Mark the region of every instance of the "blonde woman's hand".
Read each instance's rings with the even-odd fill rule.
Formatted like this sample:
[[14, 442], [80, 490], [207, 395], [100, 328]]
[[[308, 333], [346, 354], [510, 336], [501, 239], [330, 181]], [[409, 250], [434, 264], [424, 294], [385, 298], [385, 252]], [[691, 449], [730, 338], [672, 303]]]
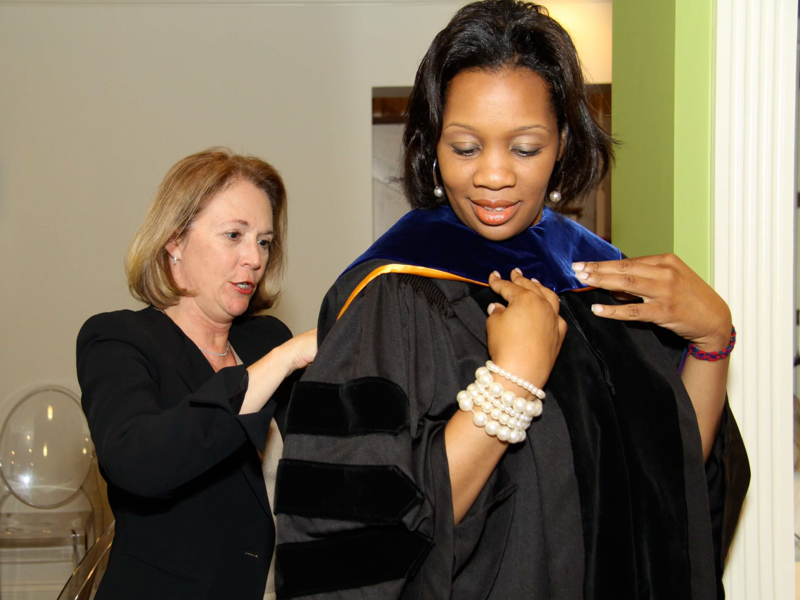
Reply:
[[296, 370], [305, 367], [313, 361], [317, 352], [317, 345], [316, 328], [298, 335], [278, 346], [247, 368], [249, 376], [248, 388], [239, 414], [245, 414], [260, 411], [286, 377]]
[[731, 332], [731, 313], [725, 301], [674, 253], [611, 261], [574, 263], [573, 268], [578, 279], [587, 285], [641, 298], [644, 302], [615, 305], [593, 305], [592, 310], [598, 316], [614, 320], [651, 322], [665, 328], [694, 343], [700, 350], [717, 351], [724, 349], [728, 344]]
[[289, 373], [306, 367], [312, 363], [317, 353], [317, 329], [315, 328], [297, 335], [280, 346], [286, 351], [289, 368]]
[[534, 280], [525, 277], [516, 268], [506, 281], [494, 272], [489, 279], [489, 286], [507, 302], [506, 306], [496, 302], [488, 307], [490, 315], [487, 321], [487, 334], [489, 354], [494, 362], [502, 368], [531, 382], [538, 387], [543, 387], [548, 378], [561, 347], [567, 328], [566, 322], [559, 316], [559, 300], [557, 295]]

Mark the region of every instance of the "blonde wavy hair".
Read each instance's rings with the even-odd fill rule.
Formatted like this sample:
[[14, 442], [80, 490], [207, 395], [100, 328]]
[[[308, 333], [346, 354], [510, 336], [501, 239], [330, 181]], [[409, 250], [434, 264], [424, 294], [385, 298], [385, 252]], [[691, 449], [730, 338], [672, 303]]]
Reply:
[[130, 292], [136, 299], [161, 309], [176, 304], [180, 298], [190, 293], [179, 287], [173, 278], [165, 245], [171, 240], [177, 240], [190, 229], [195, 219], [216, 195], [238, 181], [249, 181], [265, 192], [271, 204], [274, 234], [265, 273], [253, 295], [246, 314], [250, 314], [271, 307], [277, 301], [285, 262], [286, 194], [282, 179], [276, 169], [259, 158], [235, 154], [228, 148], [214, 147], [182, 159], [171, 168], [160, 185], [143, 222], [134, 236], [125, 258], [125, 268]]

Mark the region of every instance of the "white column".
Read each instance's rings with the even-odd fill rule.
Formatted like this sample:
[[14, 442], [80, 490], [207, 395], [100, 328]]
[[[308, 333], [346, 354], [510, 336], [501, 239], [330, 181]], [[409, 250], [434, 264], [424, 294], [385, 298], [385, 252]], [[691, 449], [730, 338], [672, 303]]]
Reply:
[[715, 19], [716, 47], [714, 149], [714, 285], [730, 305], [739, 336], [732, 358], [728, 394], [745, 441], [753, 474], [742, 518], [726, 568], [725, 581], [728, 600], [787, 600], [794, 599], [792, 395], [794, 156], [797, 20], [798, 0], [717, 0]]

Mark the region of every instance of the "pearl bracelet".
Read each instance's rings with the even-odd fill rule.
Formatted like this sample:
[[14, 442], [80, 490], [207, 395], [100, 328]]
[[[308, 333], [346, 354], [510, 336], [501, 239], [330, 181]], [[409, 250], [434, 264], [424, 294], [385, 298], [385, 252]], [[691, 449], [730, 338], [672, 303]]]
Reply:
[[486, 362], [486, 368], [491, 372], [493, 372], [508, 380], [529, 392], [541, 400], [545, 400], [546, 396], [545, 392], [531, 383], [523, 379], [513, 375], [499, 367], [490, 360]]
[[504, 390], [502, 384], [495, 382], [488, 368], [480, 367], [476, 372], [476, 381], [457, 394], [459, 408], [463, 411], [473, 413], [473, 423], [479, 427], [483, 427], [488, 435], [495, 436], [502, 441], [513, 443], [524, 441], [527, 430], [531, 423], [532, 419], [541, 415], [542, 409], [541, 399], [530, 401], [517, 397], [513, 392]]

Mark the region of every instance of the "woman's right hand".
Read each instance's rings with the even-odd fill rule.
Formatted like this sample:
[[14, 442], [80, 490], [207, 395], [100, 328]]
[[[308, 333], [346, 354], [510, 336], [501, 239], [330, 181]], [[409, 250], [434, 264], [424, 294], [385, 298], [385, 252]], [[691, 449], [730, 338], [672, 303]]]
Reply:
[[[494, 272], [489, 279], [490, 288], [505, 300], [506, 306], [496, 303], [489, 306], [489, 316], [486, 324], [489, 354], [499, 367], [542, 388], [548, 379], [567, 330], [566, 322], [559, 316], [559, 301], [557, 295], [537, 282], [525, 277], [516, 269], [506, 281]], [[445, 430], [445, 445], [449, 469], [455, 523], [459, 523], [477, 498], [508, 445], [475, 426], [472, 413], [459, 410], [451, 418]], [[531, 393], [508, 381], [502, 380], [503, 387], [520, 397], [531, 399]]]
[[510, 275], [510, 280], [504, 280], [495, 272], [489, 277], [489, 287], [506, 301], [507, 307], [495, 302], [489, 306], [489, 316], [487, 323], [488, 350], [493, 362], [505, 370], [532, 383], [540, 388], [545, 385], [560, 349], [567, 330], [567, 324], [559, 315], [559, 301], [558, 296], [535, 280], [528, 279], [516, 268]]

